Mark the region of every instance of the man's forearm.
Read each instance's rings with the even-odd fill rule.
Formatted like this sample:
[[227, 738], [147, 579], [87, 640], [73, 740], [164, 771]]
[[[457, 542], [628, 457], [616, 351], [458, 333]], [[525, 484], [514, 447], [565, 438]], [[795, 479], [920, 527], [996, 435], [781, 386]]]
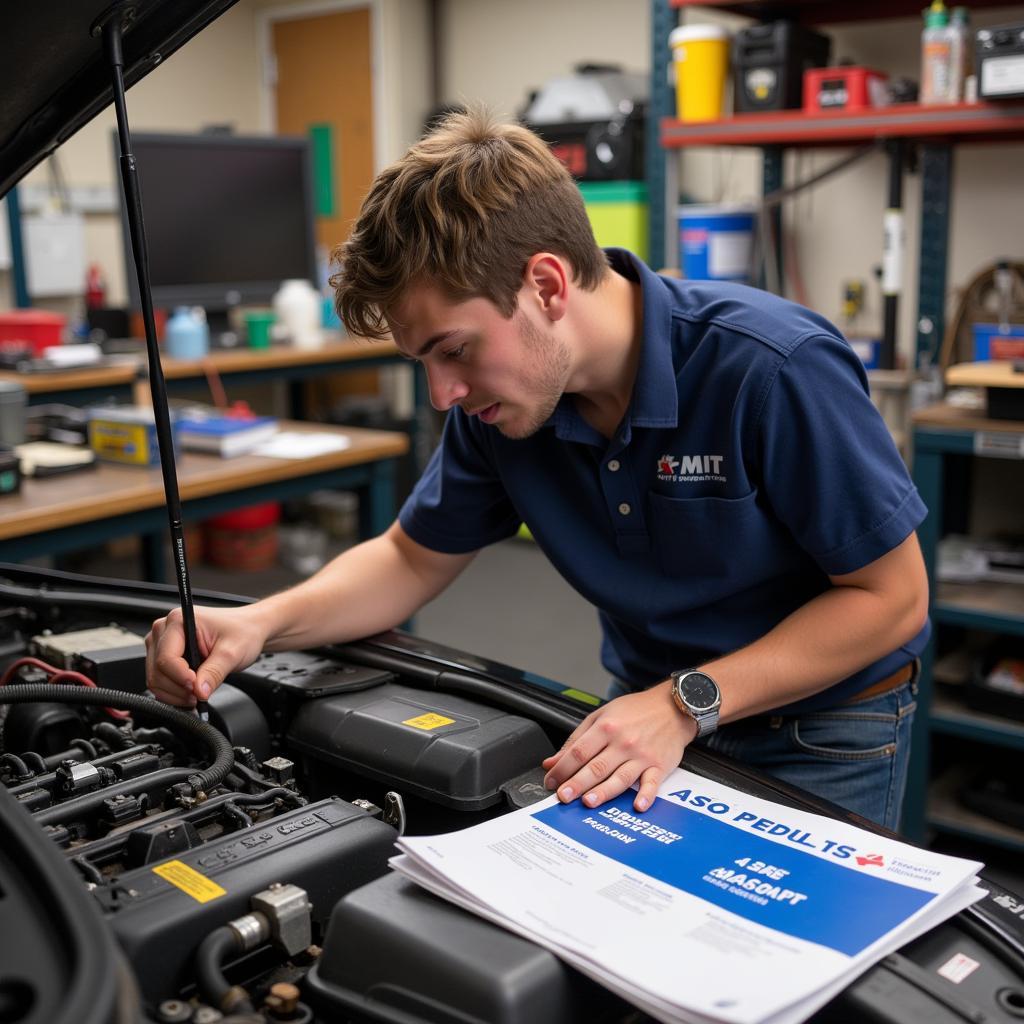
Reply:
[[442, 556], [436, 561], [411, 558], [407, 539], [403, 545], [393, 529], [345, 551], [304, 583], [248, 607], [245, 614], [260, 624], [267, 637], [266, 650], [288, 650], [349, 641], [393, 628], [407, 619], [448, 585], [472, 556]]
[[787, 617], [765, 636], [744, 648], [705, 664], [708, 671], [717, 681], [722, 692], [721, 721], [727, 722], [766, 711], [809, 696], [847, 677], [911, 640], [923, 625], [925, 611], [917, 600], [897, 603], [859, 587], [839, 586], [823, 593]]

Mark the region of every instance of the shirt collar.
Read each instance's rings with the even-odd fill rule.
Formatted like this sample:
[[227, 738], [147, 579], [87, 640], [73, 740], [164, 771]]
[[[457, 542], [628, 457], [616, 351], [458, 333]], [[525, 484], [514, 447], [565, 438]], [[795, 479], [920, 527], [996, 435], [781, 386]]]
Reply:
[[611, 248], [605, 250], [613, 269], [629, 280], [639, 282], [642, 293], [643, 326], [642, 349], [628, 415], [629, 425], [636, 427], [676, 427], [678, 420], [678, 396], [672, 354], [672, 307], [668, 287], [660, 277], [648, 268], [644, 262], [625, 249]]
[[[639, 259], [625, 249], [607, 248], [605, 252], [614, 271], [641, 286], [643, 322], [642, 349], [632, 396], [626, 418], [625, 431], [618, 439], [623, 443], [629, 443], [632, 427], [676, 427], [678, 420], [678, 398], [671, 347], [671, 302], [666, 284]], [[572, 395], [564, 394], [545, 426], [554, 426], [556, 436], [563, 440], [596, 442], [600, 437], [577, 413]]]

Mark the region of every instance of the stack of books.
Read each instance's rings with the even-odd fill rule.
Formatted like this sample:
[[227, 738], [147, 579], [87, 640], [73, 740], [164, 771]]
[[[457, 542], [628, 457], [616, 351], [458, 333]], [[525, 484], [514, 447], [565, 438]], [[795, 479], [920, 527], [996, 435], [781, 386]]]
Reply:
[[276, 418], [266, 416], [245, 418], [218, 414], [210, 415], [190, 411], [177, 419], [175, 429], [178, 441], [185, 450], [204, 452], [230, 457], [248, 452], [266, 441], [276, 433], [278, 428]]

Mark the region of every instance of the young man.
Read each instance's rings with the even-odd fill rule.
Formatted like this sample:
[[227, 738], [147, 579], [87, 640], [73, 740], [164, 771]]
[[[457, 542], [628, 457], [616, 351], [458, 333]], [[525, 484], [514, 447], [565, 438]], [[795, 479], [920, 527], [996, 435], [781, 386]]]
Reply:
[[544, 767], [560, 798], [596, 806], [639, 782], [635, 809], [647, 809], [660, 783], [695, 738], [890, 826], [896, 824], [904, 785], [913, 707], [912, 667], [927, 638], [927, 581], [914, 530], [926, 512], [867, 393], [865, 371], [832, 325], [806, 309], [741, 285], [661, 279], [626, 251], [597, 248], [575, 183], [542, 143], [527, 131], [475, 113], [453, 117], [378, 176], [340, 258], [335, 284], [340, 315], [352, 334], [392, 337], [427, 375], [433, 405], [449, 412], [441, 445], [388, 532], [347, 551], [302, 585], [242, 609], [198, 611], [203, 663], [195, 674], [185, 664], [180, 613], [156, 622], [147, 640], [150, 690], [160, 699], [189, 706], [264, 651], [301, 648], [358, 638], [396, 626], [445, 589], [483, 546], [512, 536], [524, 520], [555, 567], [600, 611], [603, 663], [616, 679], [616, 698], [590, 715]]

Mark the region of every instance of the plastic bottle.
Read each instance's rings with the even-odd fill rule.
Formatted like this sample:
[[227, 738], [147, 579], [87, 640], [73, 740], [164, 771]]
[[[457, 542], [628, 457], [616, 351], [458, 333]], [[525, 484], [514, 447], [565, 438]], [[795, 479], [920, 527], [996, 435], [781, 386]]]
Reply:
[[173, 314], [168, 320], [165, 328], [164, 343], [166, 353], [173, 358], [182, 359], [199, 359], [207, 354], [209, 346], [209, 333], [205, 318], [198, 318], [192, 309], [183, 306], [175, 309]]
[[973, 42], [970, 24], [970, 12], [966, 6], [957, 6], [952, 9], [950, 30], [952, 43], [952, 84], [957, 102], [969, 101], [966, 91], [966, 83], [973, 70]]
[[273, 297], [273, 305], [278, 321], [282, 325], [293, 346], [302, 349], [315, 349], [321, 347], [324, 341], [321, 325], [322, 307], [320, 295], [307, 280], [293, 279], [284, 282]]
[[949, 23], [949, 13], [942, 0], [934, 0], [924, 12], [925, 27], [922, 33], [922, 77], [919, 102], [924, 105], [937, 105], [955, 103], [960, 98], [953, 90], [953, 30]]

